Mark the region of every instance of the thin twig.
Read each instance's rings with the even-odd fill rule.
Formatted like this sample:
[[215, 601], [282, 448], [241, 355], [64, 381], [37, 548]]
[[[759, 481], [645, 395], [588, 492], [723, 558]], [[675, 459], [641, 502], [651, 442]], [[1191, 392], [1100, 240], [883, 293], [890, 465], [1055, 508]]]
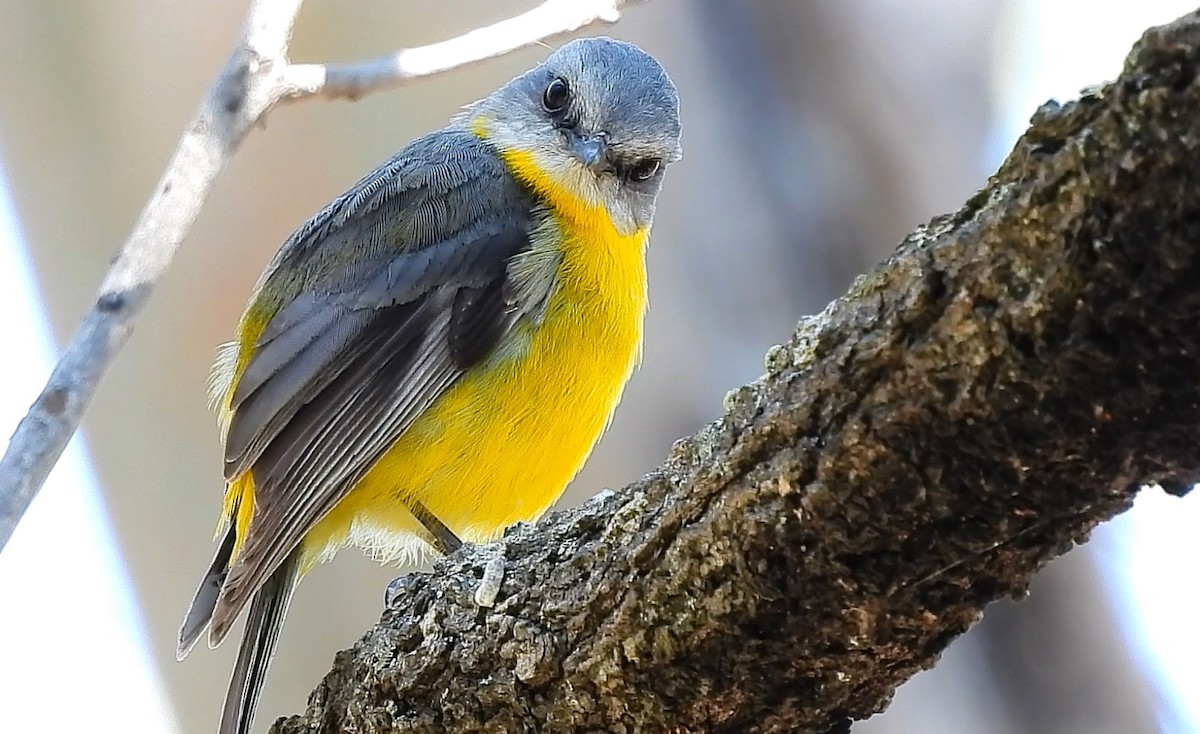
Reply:
[[487, 60], [544, 40], [565, 35], [598, 21], [610, 23], [617, 21], [622, 8], [630, 0], [549, 0], [528, 12], [438, 43], [403, 50], [366, 61], [347, 64], [293, 64], [288, 68], [286, 78], [291, 87], [287, 94], [292, 100], [314, 97], [355, 99], [372, 92], [401, 85], [410, 81]]
[[269, 73], [284, 56], [293, 21], [303, 0], [256, 0], [252, 5], [238, 45], [201, 104], [144, 210], [102, 283], [94, 306], [84, 317], [42, 391], [14, 432], [0, 465], [0, 545], [2, 549], [77, 428], [103, 374], [129, 337], [134, 321], [197, 216], [217, 176], [252, 125], [271, 105], [270, 85], [278, 80]]
[[80, 423], [104, 373], [127, 340], [136, 319], [202, 207], [215, 180], [251, 129], [278, 103], [314, 97], [355, 97], [500, 55], [544, 39], [568, 33], [598, 21], [614, 22], [628, 0], [548, 0], [529, 12], [441, 43], [402, 51], [380, 59], [346, 65], [289, 64], [287, 54], [292, 27], [303, 0], [253, 0], [240, 41], [194, 116], [155, 190], [103, 282], [94, 305], [84, 317], [42, 391], [14, 432], [0, 464], [0, 552], [4, 547]]

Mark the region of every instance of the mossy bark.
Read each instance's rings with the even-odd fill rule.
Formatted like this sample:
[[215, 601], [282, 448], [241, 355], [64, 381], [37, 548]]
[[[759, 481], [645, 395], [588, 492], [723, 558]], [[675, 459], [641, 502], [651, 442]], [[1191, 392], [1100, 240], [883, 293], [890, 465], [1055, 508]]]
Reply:
[[1095, 525], [1128, 508], [1140, 486], [1156, 485], [1181, 495], [1200, 477], [1200, 88], [1200, 14], [1146, 33], [1117, 81], [1066, 105], [1044, 105], [1003, 166], [958, 213], [937, 218], [908, 237], [891, 258], [768, 354], [767, 375], [729, 395], [726, 414], [698, 435], [678, 442], [662, 467], [633, 485], [509, 534], [503, 543], [508, 573], [496, 607], [480, 610], [471, 599], [488, 549], [468, 549], [438, 564], [435, 575], [411, 577], [395, 608], [351, 650], [343, 652], [311, 698], [307, 714], [277, 722], [275, 732], [829, 732], [884, 708], [899, 683], [926, 667], [998, 597], [1021, 595], [1038, 567], [1084, 540]]

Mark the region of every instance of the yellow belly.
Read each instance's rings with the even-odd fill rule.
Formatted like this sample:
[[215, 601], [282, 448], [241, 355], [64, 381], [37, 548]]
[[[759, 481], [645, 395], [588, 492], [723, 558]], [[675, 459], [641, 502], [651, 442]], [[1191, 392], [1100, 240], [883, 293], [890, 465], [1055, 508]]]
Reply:
[[644, 232], [632, 237], [596, 236], [597, 229], [579, 230], [566, 221], [563, 272], [541, 323], [521, 326], [525, 349], [475, 368], [422, 415], [334, 510], [307, 535], [304, 544], [309, 559], [326, 556], [350, 541], [386, 560], [400, 560], [418, 547], [419, 526], [406, 509], [405, 498], [415, 498], [460, 537], [471, 542], [489, 541], [515, 522], [536, 519], [555, 502], [582, 466], [609, 421], [640, 354], [645, 305]]
[[[406, 509], [406, 500], [416, 499], [462, 539], [476, 543], [492, 539], [516, 522], [535, 519], [548, 509], [578, 472], [610, 420], [627, 381], [640, 358], [644, 314], [647, 305], [644, 255], [647, 231], [619, 234], [603, 207], [581, 200], [546, 177], [528, 152], [507, 151], [502, 154], [511, 171], [539, 195], [553, 213], [562, 258], [556, 285], [541, 322], [519, 325], [515, 347], [472, 370], [418, 418], [335, 508], [306, 534], [302, 542], [305, 569], [351, 541], [384, 560], [400, 560], [424, 548], [425, 531]], [[269, 316], [251, 308], [240, 326], [238, 347], [219, 361], [223, 429], [227, 425], [230, 395]], [[234, 516], [239, 542], [247, 536], [253, 513], [253, 484], [249, 472], [230, 484], [226, 498], [226, 517]]]

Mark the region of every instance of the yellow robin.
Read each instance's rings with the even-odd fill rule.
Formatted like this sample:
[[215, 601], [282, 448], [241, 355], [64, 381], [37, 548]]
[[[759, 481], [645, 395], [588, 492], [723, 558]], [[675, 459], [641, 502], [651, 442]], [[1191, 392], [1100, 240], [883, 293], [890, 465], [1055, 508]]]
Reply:
[[449, 553], [463, 541], [486, 542], [516, 522], [535, 519], [557, 500], [603, 432], [640, 357], [647, 296], [645, 250], [665, 168], [681, 156], [677, 89], [657, 61], [634, 45], [602, 37], [573, 41], [483, 100], [470, 105], [447, 127], [414, 141], [313, 217], [288, 239], [262, 275], [232, 342], [220, 351], [212, 388], [221, 421], [227, 483], [220, 546], [180, 629], [179, 655], [182, 659], [207, 628], [210, 645], [219, 644], [248, 605], [247, 623], [219, 729], [224, 734], [247, 732], [293, 591], [303, 574], [347, 544], [359, 546], [381, 559], [404, 562], [430, 549]]

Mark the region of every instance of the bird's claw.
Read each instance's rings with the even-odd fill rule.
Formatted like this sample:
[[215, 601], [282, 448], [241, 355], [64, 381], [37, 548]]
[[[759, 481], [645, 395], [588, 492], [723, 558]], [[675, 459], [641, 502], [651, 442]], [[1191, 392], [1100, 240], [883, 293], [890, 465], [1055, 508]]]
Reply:
[[407, 592], [410, 586], [421, 572], [415, 571], [395, 578], [391, 581], [386, 588], [385, 593], [385, 608], [390, 609], [394, 608], [399, 598]]
[[500, 552], [490, 555], [484, 565], [482, 578], [476, 590], [474, 598], [476, 605], [482, 608], [491, 608], [495, 603], [500, 591], [505, 576], [505, 561], [502, 545]]
[[[503, 545], [498, 545], [486, 548], [487, 557], [483, 565], [483, 573], [474, 594], [474, 603], [481, 608], [492, 608], [499, 596], [505, 576], [505, 557]], [[394, 578], [386, 587], [384, 600], [386, 608], [393, 609], [399, 600], [411, 587], [422, 572], [416, 571]]]

